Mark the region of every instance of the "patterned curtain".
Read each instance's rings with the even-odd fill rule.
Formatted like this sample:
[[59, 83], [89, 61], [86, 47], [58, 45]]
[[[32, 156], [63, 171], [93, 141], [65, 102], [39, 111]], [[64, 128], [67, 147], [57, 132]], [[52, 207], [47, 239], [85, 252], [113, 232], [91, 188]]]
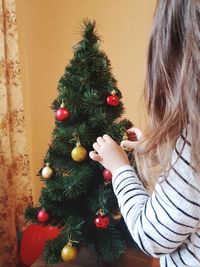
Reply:
[[28, 203], [32, 202], [31, 191], [31, 179], [29, 175], [29, 160], [27, 150], [27, 144], [24, 121], [24, 114], [20, 78], [20, 71], [18, 50], [17, 37], [15, 0], [0, 0], [0, 267], [12, 267], [16, 266], [17, 260], [17, 243], [16, 232], [23, 228], [24, 222], [23, 212]]

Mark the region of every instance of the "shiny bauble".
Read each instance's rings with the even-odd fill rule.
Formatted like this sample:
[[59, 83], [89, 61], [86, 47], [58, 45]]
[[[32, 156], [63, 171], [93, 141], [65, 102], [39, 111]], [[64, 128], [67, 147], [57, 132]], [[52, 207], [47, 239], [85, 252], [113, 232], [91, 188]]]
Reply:
[[70, 116], [70, 113], [68, 109], [66, 108], [65, 107], [62, 103], [60, 107], [56, 112], [56, 119], [59, 121], [63, 121], [67, 120]]
[[125, 132], [123, 136], [123, 140], [128, 140], [128, 134]]
[[128, 140], [133, 141], [137, 141], [137, 136], [135, 132], [129, 132], [131, 133], [127, 133], [128, 137]]
[[45, 164], [47, 165], [43, 168], [41, 173], [43, 178], [47, 179], [51, 177], [53, 173], [53, 171], [50, 167], [48, 163]]
[[117, 106], [119, 103], [119, 99], [117, 95], [113, 94], [114, 95], [109, 95], [106, 100], [107, 104], [111, 106]]
[[104, 180], [108, 182], [109, 180], [109, 183], [112, 179], [112, 174], [108, 169], [104, 169], [103, 172], [103, 176]]
[[87, 150], [83, 147], [81, 145], [77, 145], [71, 152], [71, 156], [73, 160], [79, 162], [85, 160], [87, 156]]
[[49, 218], [49, 213], [42, 209], [37, 213], [37, 220], [42, 223], [46, 222]]
[[123, 140], [136, 141], [137, 141], [137, 136], [135, 132], [125, 132], [123, 136]]
[[76, 257], [77, 255], [77, 251], [76, 247], [74, 247], [71, 243], [67, 243], [69, 244], [66, 244], [63, 248], [61, 252], [61, 257], [64, 262], [69, 262], [73, 261]]
[[108, 226], [110, 222], [109, 218], [106, 216], [99, 216], [95, 218], [95, 223], [96, 227], [100, 229], [104, 229], [108, 228]]

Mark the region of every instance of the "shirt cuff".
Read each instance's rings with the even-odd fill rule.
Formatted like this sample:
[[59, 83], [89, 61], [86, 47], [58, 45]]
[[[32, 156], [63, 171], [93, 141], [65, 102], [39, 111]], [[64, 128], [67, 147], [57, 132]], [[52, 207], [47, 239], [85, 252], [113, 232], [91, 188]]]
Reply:
[[113, 183], [114, 181], [119, 174], [125, 171], [133, 171], [134, 170], [132, 166], [130, 165], [126, 165], [119, 167], [113, 174], [112, 179]]

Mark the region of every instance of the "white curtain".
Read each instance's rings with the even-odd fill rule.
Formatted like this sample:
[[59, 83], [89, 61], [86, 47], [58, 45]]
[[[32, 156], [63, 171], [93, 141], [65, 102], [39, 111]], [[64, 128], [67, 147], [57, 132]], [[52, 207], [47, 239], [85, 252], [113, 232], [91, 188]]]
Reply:
[[29, 173], [29, 159], [27, 151], [27, 141], [25, 132], [23, 103], [20, 80], [20, 69], [18, 49], [18, 43], [16, 19], [15, 0], [0, 0], [0, 267], [12, 267], [16, 266], [17, 260], [17, 252], [16, 231], [21, 229], [24, 224], [24, 219], [23, 212], [28, 203], [32, 201], [31, 184], [31, 179]]

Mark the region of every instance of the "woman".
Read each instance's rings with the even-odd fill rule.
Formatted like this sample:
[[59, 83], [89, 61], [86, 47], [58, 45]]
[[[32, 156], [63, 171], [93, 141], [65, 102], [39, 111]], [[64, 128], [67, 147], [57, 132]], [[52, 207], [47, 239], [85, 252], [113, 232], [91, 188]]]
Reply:
[[93, 145], [94, 151], [90, 152], [90, 157], [94, 160], [100, 162], [104, 167], [112, 172], [113, 176], [112, 184], [124, 219], [133, 238], [144, 252], [155, 257], [160, 257], [161, 266], [200, 266], [200, 0], [160, 0], [157, 4], [149, 46], [145, 90], [145, 96], [149, 118], [149, 125], [143, 135], [138, 128], [128, 130], [128, 134], [135, 131], [138, 141], [122, 141], [122, 147], [133, 147], [143, 176], [149, 183], [152, 167], [159, 166], [158, 174], [155, 183], [155, 187], [150, 195], [130, 164], [124, 150], [109, 136], [98, 137]]

